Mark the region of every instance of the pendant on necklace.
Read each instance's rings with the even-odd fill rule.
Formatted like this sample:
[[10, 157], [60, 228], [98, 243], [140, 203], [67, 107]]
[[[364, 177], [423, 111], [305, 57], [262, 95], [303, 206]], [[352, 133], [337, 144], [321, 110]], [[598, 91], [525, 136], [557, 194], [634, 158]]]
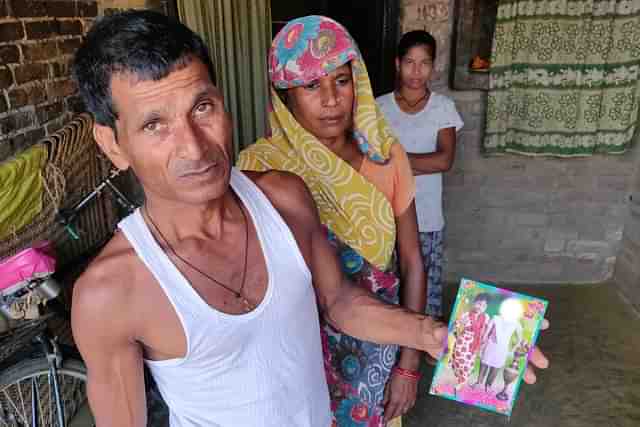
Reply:
[[240, 299], [244, 306], [244, 310], [247, 312], [248, 312], [252, 311], [255, 307], [251, 304], [247, 298], [242, 296], [243, 295], [237, 295], [237, 298]]

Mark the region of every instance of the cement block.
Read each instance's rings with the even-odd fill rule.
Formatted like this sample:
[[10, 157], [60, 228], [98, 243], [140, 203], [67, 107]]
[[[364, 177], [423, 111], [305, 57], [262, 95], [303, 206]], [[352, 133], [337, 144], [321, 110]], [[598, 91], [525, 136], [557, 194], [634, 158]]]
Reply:
[[556, 176], [543, 175], [541, 176], [532, 176], [531, 178], [534, 180], [536, 188], [540, 191], [552, 191], [558, 188], [558, 180]]
[[600, 218], [594, 217], [587, 217], [583, 218], [580, 218], [576, 225], [578, 232], [579, 236], [578, 240], [593, 241], [599, 241], [606, 242], [606, 232], [604, 224], [600, 223]]
[[448, 244], [449, 252], [459, 252], [471, 250], [479, 250], [483, 247], [479, 238], [474, 236], [459, 237], [457, 236], [450, 236], [447, 240]]
[[502, 249], [525, 249], [529, 250], [534, 253], [538, 252], [543, 250], [545, 241], [541, 238], [532, 238], [528, 239], [524, 238], [507, 238], [499, 241], [498, 247]]
[[465, 170], [465, 184], [467, 189], [472, 189], [478, 187], [485, 186], [487, 182], [488, 178], [486, 174], [469, 173]]
[[521, 213], [516, 216], [515, 220], [517, 225], [528, 226], [545, 226], [549, 223], [550, 219], [548, 215], [544, 214], [536, 213]]
[[607, 255], [611, 254], [612, 250], [612, 245], [606, 242], [602, 241], [578, 240], [572, 240], [567, 243], [567, 251], [574, 254], [578, 256], [582, 254], [588, 254], [593, 253], [601, 255]]
[[554, 224], [552, 219], [552, 227], [547, 230], [546, 236], [547, 240], [578, 240], [578, 232], [568, 227], [559, 228], [559, 226]]
[[545, 253], [546, 252], [560, 252], [564, 251], [565, 246], [566, 242], [564, 239], [554, 239], [550, 240], [546, 240], [544, 248]]
[[624, 229], [623, 234], [624, 236], [625, 246], [627, 241], [636, 243], [640, 244], [640, 219], [636, 219], [634, 218], [626, 223]]
[[545, 194], [532, 191], [513, 191], [509, 188], [500, 187], [498, 188], [483, 189], [481, 193], [484, 199], [485, 206], [495, 208], [506, 208], [515, 210], [522, 209], [533, 209], [544, 208], [547, 204], [547, 195]]
[[490, 251], [482, 250], [460, 250], [456, 251], [448, 251], [448, 255], [450, 256], [449, 260], [458, 263], [473, 263], [490, 262], [494, 259], [494, 255]]
[[544, 263], [527, 263], [513, 264], [507, 269], [506, 273], [509, 282], [519, 282], [524, 283], [531, 282], [531, 277], [536, 277], [543, 281], [557, 280], [563, 273], [563, 264], [556, 262], [548, 262]]
[[625, 204], [628, 200], [628, 193], [625, 191], [601, 190], [595, 190], [591, 196], [591, 201], [600, 203], [615, 204]]
[[[529, 190], [535, 187], [535, 181], [525, 174], [519, 173], [515, 174], [508, 174], [490, 175], [488, 178], [487, 184], [490, 188], [497, 187], [509, 188], [515, 191], [520, 189]], [[516, 169], [523, 170], [524, 166], [521, 169], [520, 164], [514, 163], [512, 169]]]
[[483, 91], [452, 91], [449, 95], [454, 101], [456, 104], [456, 106], [464, 104], [477, 104], [484, 105], [486, 102], [486, 93]]
[[630, 180], [627, 175], [603, 175], [597, 177], [597, 190], [603, 190], [617, 192], [625, 192], [629, 189]]

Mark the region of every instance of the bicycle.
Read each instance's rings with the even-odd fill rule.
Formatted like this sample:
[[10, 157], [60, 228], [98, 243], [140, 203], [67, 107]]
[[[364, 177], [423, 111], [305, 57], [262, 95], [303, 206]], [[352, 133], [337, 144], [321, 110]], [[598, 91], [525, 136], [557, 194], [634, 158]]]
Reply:
[[[68, 322], [70, 317], [67, 309], [58, 299], [62, 288], [53, 277], [55, 262], [46, 245], [36, 245], [22, 251], [0, 264], [0, 270], [3, 265], [19, 265], [20, 272], [12, 279], [4, 277], [0, 281], [0, 314], [20, 324], [0, 336], [0, 427], [93, 427], [94, 423], [88, 403], [86, 387], [87, 371], [78, 352], [72, 347], [60, 344], [57, 336], [49, 331], [47, 326], [56, 315]], [[81, 210], [107, 187], [113, 192], [116, 200], [126, 212], [132, 212], [136, 206], [110, 182], [118, 174], [114, 172], [104, 179], [84, 198], [68, 210], [59, 212], [58, 221], [74, 239], [79, 238], [73, 223]], [[47, 313], [41, 313], [45, 304], [48, 308]], [[24, 267], [29, 271], [25, 275]]]
[[[61, 345], [58, 341], [47, 329], [47, 324], [60, 308], [56, 308], [53, 313], [49, 313], [35, 319], [26, 321], [20, 328], [12, 330], [1, 339], [0, 368], [0, 426], [5, 427], [89, 427], [94, 425], [88, 406], [86, 388], [86, 368], [76, 351], [70, 347]], [[31, 280], [10, 292], [3, 293], [0, 305], [6, 310], [9, 303], [15, 304], [29, 294], [40, 293], [45, 295], [43, 301], [58, 297], [60, 287], [52, 278]]]

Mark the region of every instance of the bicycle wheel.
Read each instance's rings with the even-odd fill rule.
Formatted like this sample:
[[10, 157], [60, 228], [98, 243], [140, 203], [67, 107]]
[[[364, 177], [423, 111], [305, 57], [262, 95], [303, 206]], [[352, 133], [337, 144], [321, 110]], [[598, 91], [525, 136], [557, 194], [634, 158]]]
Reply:
[[[58, 427], [56, 403], [49, 379], [49, 368], [47, 360], [43, 357], [36, 359], [30, 359], [21, 361], [11, 366], [0, 374], [0, 427], [33, 427], [32, 416], [33, 405], [37, 406], [38, 414], [38, 420], [37, 427]], [[93, 426], [93, 420], [88, 410], [86, 387], [86, 368], [82, 362], [72, 359], [64, 359], [62, 365], [58, 370], [58, 380], [65, 418], [67, 426], [89, 427]], [[37, 390], [33, 401], [33, 389]]]

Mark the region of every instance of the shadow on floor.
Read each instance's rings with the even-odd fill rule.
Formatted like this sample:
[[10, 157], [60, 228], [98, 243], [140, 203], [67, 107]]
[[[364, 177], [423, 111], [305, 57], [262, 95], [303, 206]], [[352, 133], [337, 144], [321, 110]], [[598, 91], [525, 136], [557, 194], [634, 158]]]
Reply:
[[[635, 427], [640, 426], [640, 317], [619, 294], [613, 285], [572, 285], [552, 286], [509, 286], [513, 290], [544, 298], [549, 301], [548, 317], [552, 327], [541, 334], [538, 344], [551, 360], [551, 366], [545, 371], [539, 372], [537, 385], [523, 385], [510, 418], [430, 395], [428, 390], [433, 373], [433, 367], [424, 366], [419, 399], [415, 407], [404, 419], [403, 427], [483, 427], [507, 425], [513, 427]], [[449, 308], [457, 287], [452, 285], [449, 290]]]

